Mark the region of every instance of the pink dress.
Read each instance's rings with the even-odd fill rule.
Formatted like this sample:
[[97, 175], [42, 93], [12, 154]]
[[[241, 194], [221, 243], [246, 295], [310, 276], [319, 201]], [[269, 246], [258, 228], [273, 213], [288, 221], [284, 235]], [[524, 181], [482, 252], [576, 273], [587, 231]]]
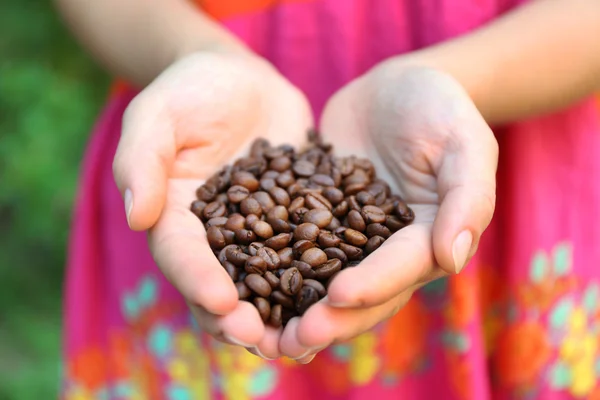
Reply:
[[[63, 398], [71, 400], [164, 399], [298, 400], [305, 399], [527, 399], [531, 400], [600, 399], [600, 122], [597, 104], [591, 98], [564, 111], [496, 130], [501, 153], [498, 177], [498, 202], [496, 216], [483, 239], [479, 253], [461, 276], [434, 282], [420, 291], [391, 321], [347, 343], [331, 346], [306, 367], [287, 360], [263, 361], [241, 349], [217, 343], [197, 330], [181, 297], [160, 274], [149, 253], [144, 233], [133, 233], [127, 227], [121, 198], [113, 182], [111, 164], [119, 138], [122, 113], [135, 92], [126, 89], [115, 92], [99, 119], [86, 154], [70, 246], [67, 285]], [[212, 0], [199, 2], [202, 7], [268, 59], [307, 94], [317, 115], [330, 94], [384, 58], [411, 51], [472, 30], [516, 6], [517, 0]]]

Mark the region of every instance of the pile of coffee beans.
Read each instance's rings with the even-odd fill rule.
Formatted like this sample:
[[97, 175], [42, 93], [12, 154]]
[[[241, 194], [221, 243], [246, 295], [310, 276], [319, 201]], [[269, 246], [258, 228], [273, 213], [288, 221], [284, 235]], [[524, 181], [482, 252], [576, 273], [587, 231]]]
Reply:
[[192, 203], [190, 210], [204, 222], [209, 244], [223, 267], [235, 282], [240, 299], [252, 302], [265, 323], [275, 327], [285, 325], [292, 317], [301, 315], [312, 305], [325, 296], [330, 282], [342, 269], [355, 266], [395, 232], [410, 224], [414, 218], [414, 213], [400, 197], [391, 193], [389, 185], [377, 177], [373, 164], [367, 159], [355, 157], [335, 157], [331, 144], [323, 143], [315, 132], [309, 132], [309, 146], [299, 151], [288, 145], [272, 146], [265, 139], [258, 139], [252, 145], [249, 156], [239, 159], [232, 165], [224, 167], [196, 191], [197, 200]]

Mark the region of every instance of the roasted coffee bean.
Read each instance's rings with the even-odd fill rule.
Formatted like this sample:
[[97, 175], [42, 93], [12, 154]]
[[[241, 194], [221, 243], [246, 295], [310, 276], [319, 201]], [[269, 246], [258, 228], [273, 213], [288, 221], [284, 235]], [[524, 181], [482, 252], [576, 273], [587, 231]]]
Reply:
[[306, 207], [301, 207], [296, 209], [292, 212], [291, 213], [290, 217], [293, 223], [297, 224], [301, 224], [304, 222], [304, 218], [305, 214], [309, 211]]
[[304, 208], [305, 203], [305, 199], [302, 197], [298, 197], [291, 201], [289, 208], [288, 206], [288, 210], [290, 214], [291, 213], [300, 208]]
[[370, 179], [368, 175], [363, 171], [358, 169], [355, 169], [353, 173], [350, 175], [344, 178], [343, 183], [346, 188], [353, 185], [357, 185], [361, 184], [366, 186], [366, 185], [370, 183]]
[[336, 247], [340, 244], [341, 240], [340, 238], [331, 232], [321, 231], [318, 237], [318, 242], [322, 249], [323, 248]]
[[271, 179], [275, 180], [279, 175], [280, 173], [276, 171], [270, 170], [267, 171], [261, 175], [261, 180], [264, 179]]
[[206, 185], [211, 185], [215, 187], [217, 193], [223, 191], [229, 186], [230, 182], [231, 175], [230, 172], [224, 171], [222, 171], [222, 172], [212, 177], [208, 180], [207, 179]]
[[361, 211], [361, 215], [367, 224], [380, 223], [384, 223], [386, 220], [386, 215], [378, 206], [368, 205], [363, 207]]
[[207, 204], [206, 202], [199, 200], [195, 200], [191, 205], [191, 210], [197, 217], [202, 218], [203, 216], [203, 211]]
[[249, 172], [243, 171], [233, 173], [231, 183], [232, 187], [238, 185], [247, 188], [250, 192], [254, 192], [259, 189], [259, 182], [253, 174]]
[[294, 231], [294, 237], [296, 241], [305, 240], [312, 241], [314, 242], [317, 238], [319, 234], [320, 230], [318, 226], [313, 223], [307, 222], [299, 225], [297, 227]]
[[315, 272], [310, 265], [305, 262], [296, 260], [294, 260], [291, 265], [292, 267], [297, 268], [305, 279], [312, 279], [316, 278], [316, 274]]
[[238, 281], [239, 277], [239, 274], [240, 270], [234, 265], [232, 263], [228, 261], [224, 261], [222, 264], [224, 268], [228, 274], [234, 282]]
[[369, 254], [373, 252], [382, 245], [385, 240], [383, 237], [379, 236], [375, 236], [371, 237], [367, 242], [365, 246], [365, 250], [367, 254]]
[[235, 185], [230, 187], [227, 192], [227, 196], [228, 200], [232, 203], [239, 203], [250, 195], [250, 193], [249, 189], [243, 186], [239, 185]]
[[372, 176], [374, 172], [374, 168], [373, 163], [369, 160], [365, 158], [356, 158], [354, 162], [355, 168], [358, 168], [364, 171], [370, 176]]
[[344, 194], [347, 196], [354, 195], [360, 192], [365, 190], [366, 186], [365, 183], [355, 183], [345, 186], [344, 190]]
[[247, 216], [253, 214], [260, 217], [262, 214], [262, 208], [260, 203], [253, 197], [249, 197], [241, 201], [240, 206], [240, 210], [243, 215]]
[[272, 226], [268, 223], [260, 220], [255, 222], [252, 226], [252, 229], [257, 236], [264, 239], [267, 239], [273, 236], [274, 232]]
[[334, 234], [342, 239], [344, 239], [344, 233], [347, 228], [348, 227], [342, 226], [333, 231]]
[[407, 225], [398, 218], [398, 217], [391, 215], [386, 215], [386, 218], [385, 225], [392, 233], [397, 231], [401, 229]]
[[232, 231], [222, 228], [221, 229], [221, 233], [222, 233], [225, 240], [226, 245], [234, 244], [235, 240], [235, 233]]
[[267, 281], [273, 289], [275, 289], [279, 287], [280, 281], [276, 274], [270, 271], [266, 271], [263, 276]]
[[287, 246], [290, 242], [292, 238], [292, 234], [288, 233], [281, 233], [277, 235], [270, 238], [265, 241], [265, 245], [277, 251]]
[[348, 203], [349, 209], [352, 210], [360, 211], [361, 210], [361, 206], [359, 202], [357, 201], [355, 196], [349, 196], [346, 200]]
[[[273, 170], [280, 172], [283, 172], [287, 170], [291, 167], [292, 163], [289, 157], [283, 156], [282, 154], [282, 156], [275, 158], [270, 162], [269, 167]], [[283, 154], [283, 150], [281, 153]]]
[[218, 254], [217, 257], [222, 266], [225, 261], [228, 261], [228, 253], [233, 249], [236, 251], [241, 251], [241, 247], [239, 245], [235, 244], [225, 246]]
[[238, 293], [238, 297], [241, 301], [242, 300], [249, 298], [252, 294], [252, 293], [249, 287], [242, 281], [239, 281], [235, 283], [235, 285]]
[[360, 232], [364, 232], [366, 228], [366, 224], [362, 216], [359, 212], [355, 210], [351, 210], [348, 214], [347, 218], [348, 226], [353, 229]]
[[335, 167], [333, 167], [331, 173], [331, 177], [332, 177], [334, 181], [334, 185], [336, 188], [341, 186], [343, 177], [339, 170]]
[[282, 326], [282, 306], [279, 304], [277, 304], [271, 307], [271, 313], [269, 319], [269, 325], [270, 325], [275, 328], [278, 328]]
[[207, 204], [203, 211], [203, 215], [206, 220], [217, 217], [221, 217], [225, 215], [226, 211], [226, 208], [224, 204], [219, 202], [212, 202], [208, 204]]
[[324, 228], [329, 225], [333, 218], [333, 214], [328, 210], [316, 208], [305, 213], [303, 217], [303, 221], [307, 223], [311, 223], [315, 225], [320, 228]]
[[261, 248], [257, 250], [257, 256], [263, 258], [267, 264], [267, 269], [271, 271], [277, 270], [280, 266], [281, 261], [277, 252], [271, 248], [266, 246]]
[[376, 198], [369, 192], [364, 190], [359, 192], [356, 195], [356, 200], [361, 204], [364, 206], [367, 205], [375, 205], [376, 201]]
[[258, 201], [262, 209], [263, 213], [268, 213], [272, 208], [276, 206], [275, 202], [267, 192], [261, 191], [259, 191], [252, 194], [251, 197]]
[[278, 147], [271, 147], [264, 152], [264, 157], [270, 160], [275, 159], [279, 157], [281, 157], [285, 155], [285, 151], [282, 149]]
[[316, 280], [312, 279], [306, 279], [302, 282], [304, 286], [309, 286], [313, 288], [318, 292], [319, 298], [323, 298], [327, 293], [325, 286], [320, 282]]
[[[354, 160], [350, 158], [343, 158], [335, 159], [334, 164], [338, 169], [340, 171], [341, 175], [345, 177], [353, 173], [354, 169]], [[335, 185], [338, 186], [340, 185]]]
[[262, 178], [260, 181], [260, 189], [268, 192], [269, 191], [273, 188], [277, 186], [276, 185], [275, 179], [271, 178]]
[[294, 309], [294, 302], [293, 298], [283, 293], [282, 291], [278, 290], [273, 290], [271, 294], [271, 299], [276, 303], [288, 309]]
[[232, 246], [227, 246], [222, 250], [226, 250], [226, 260], [232, 263], [238, 267], [243, 267], [246, 261], [250, 256], [244, 253], [241, 247], [237, 245], [230, 245]]
[[267, 219], [268, 221], [272, 220], [279, 219], [286, 221], [288, 219], [289, 215], [288, 211], [285, 206], [281, 205], [278, 205], [274, 207], [267, 213]]
[[276, 178], [276, 182], [279, 186], [283, 188], [287, 188], [295, 182], [295, 179], [293, 174], [292, 171], [288, 170], [283, 172]]
[[395, 206], [395, 210], [396, 214], [401, 221], [405, 223], [411, 223], [414, 219], [415, 216], [413, 211], [406, 203], [402, 201], [398, 201], [397, 205]]
[[333, 167], [331, 163], [325, 160], [319, 164], [315, 170], [316, 174], [330, 176], [332, 171]]
[[347, 201], [343, 199], [343, 201], [333, 208], [332, 212], [335, 217], [340, 218], [344, 216], [348, 213], [349, 206]]
[[224, 227], [225, 223], [228, 221], [228, 217], [215, 217], [208, 220], [205, 225], [206, 228], [215, 227]]
[[255, 222], [261, 220], [260, 217], [254, 214], [250, 214], [246, 217], [245, 221], [245, 225], [244, 225], [246, 229], [251, 229]]
[[263, 157], [264, 151], [268, 149], [270, 145], [269, 141], [263, 138], [259, 138], [254, 141], [251, 146], [250, 151], [250, 156], [253, 157], [258, 158]]
[[303, 279], [301, 274], [297, 268], [292, 267], [286, 270], [283, 274], [280, 279], [280, 285], [281, 291], [285, 294], [289, 295], [293, 295], [297, 294], [300, 290], [302, 286]]
[[305, 204], [307, 208], [312, 209], [321, 209], [330, 210], [332, 209], [332, 205], [322, 194], [313, 192], [306, 195], [305, 200]]
[[287, 233], [291, 232], [292, 228], [291, 228], [289, 223], [281, 219], [277, 219], [273, 220], [269, 220], [269, 224], [270, 223], [273, 230], [277, 233]]
[[303, 315], [309, 307], [318, 302], [319, 298], [318, 292], [313, 287], [309, 286], [304, 286], [300, 291], [297, 297], [296, 304], [296, 311], [301, 315]]
[[327, 187], [328, 186], [334, 186], [334, 182], [332, 178], [328, 175], [322, 174], [316, 174], [310, 177], [310, 181], [318, 185]]
[[258, 158], [252, 157], [245, 157], [238, 160], [234, 163], [234, 170], [239, 171], [243, 171], [248, 172], [256, 176], [258, 176], [265, 172], [267, 166], [266, 161], [263, 157]]
[[303, 177], [309, 177], [315, 174], [315, 170], [316, 170], [315, 164], [314, 164], [309, 161], [301, 160], [299, 160], [294, 163], [292, 167], [293, 172], [298, 176]]
[[344, 200], [344, 196], [343, 192], [335, 187], [327, 187], [329, 188], [325, 188], [322, 194], [333, 206], [335, 206], [342, 202]]
[[284, 189], [276, 186], [272, 188], [269, 192], [270, 195], [275, 202], [277, 204], [286, 207], [290, 205], [291, 200], [289, 195], [287, 191]]
[[269, 284], [261, 275], [255, 274], [249, 274], [244, 278], [244, 283], [255, 293], [259, 296], [263, 297], [267, 297], [271, 294], [272, 290]]
[[367, 243], [368, 239], [364, 234], [356, 230], [349, 228], [345, 230], [344, 235], [345, 238], [347, 243], [356, 246], [361, 247], [365, 245]]
[[252, 256], [246, 260], [245, 267], [245, 271], [250, 274], [257, 274], [261, 275], [265, 273], [267, 269], [267, 263], [262, 257], [258, 256]]
[[387, 215], [389, 215], [393, 213], [394, 211], [394, 202], [388, 199], [382, 204], [377, 206]]
[[326, 253], [322, 250], [318, 248], [310, 248], [302, 253], [300, 260], [307, 263], [312, 267], [315, 267], [324, 263], [327, 261], [327, 257]]
[[240, 229], [240, 230], [235, 231], [235, 237], [238, 243], [245, 244], [249, 244], [257, 240], [257, 235], [251, 230], [244, 229]]
[[222, 203], [224, 205], [228, 203], [228, 198], [226, 193], [221, 193], [217, 195], [214, 201]]
[[341, 226], [342, 226], [342, 224], [337, 217], [333, 217], [329, 225], [328, 225], [324, 228], [330, 231], [333, 231]]
[[262, 320], [266, 323], [269, 319], [271, 315], [271, 307], [270, 302], [266, 299], [262, 297], [256, 297], [253, 301], [254, 304], [257, 309]]
[[260, 242], [252, 242], [248, 247], [248, 252], [251, 256], [255, 256], [257, 255], [259, 250], [264, 247], [264, 243]]
[[294, 183], [287, 188], [287, 191], [291, 199], [295, 199], [301, 196], [302, 196], [302, 192], [304, 188], [299, 184], [298, 183]]
[[389, 238], [391, 235], [391, 231], [384, 225], [376, 223], [367, 226], [366, 232], [365, 232], [367, 237], [370, 238], [374, 236], [380, 236], [384, 238], [385, 239]]
[[238, 280], [241, 281], [243, 281], [247, 275], [248, 275], [246, 271], [241, 269], [237, 269], [239, 270], [239, 276]]
[[342, 263], [338, 258], [333, 258], [320, 265], [314, 268], [317, 279], [326, 279], [338, 272], [342, 269]]
[[294, 259], [294, 256], [292, 247], [285, 247], [277, 252], [278, 255], [280, 259], [280, 267], [284, 268], [288, 268], [291, 264]]
[[234, 215], [230, 215], [226, 223], [225, 222], [224, 228], [233, 231], [244, 228], [246, 220], [245, 217], [240, 214], [232, 214]]
[[206, 233], [209, 246], [213, 249], [219, 250], [226, 246], [225, 238], [220, 227], [212, 226], [207, 229]]
[[361, 258], [363, 255], [363, 251], [361, 248], [344, 243], [340, 243], [339, 247], [347, 256], [349, 261], [357, 260]]
[[307, 250], [311, 248], [315, 247], [315, 243], [312, 241], [306, 240], [302, 239], [304, 240], [299, 240], [292, 246], [293, 256], [296, 258], [300, 258], [301, 255]]
[[212, 202], [214, 200], [218, 193], [217, 189], [214, 185], [208, 184], [204, 184], [197, 189], [196, 194], [197, 198], [208, 203], [208, 202]]

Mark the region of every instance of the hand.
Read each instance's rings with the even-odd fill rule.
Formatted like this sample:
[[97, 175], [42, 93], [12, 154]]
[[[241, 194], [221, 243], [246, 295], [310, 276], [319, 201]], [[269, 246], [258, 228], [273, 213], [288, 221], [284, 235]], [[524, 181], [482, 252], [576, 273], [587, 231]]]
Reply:
[[166, 70], [131, 102], [124, 116], [122, 135], [114, 162], [114, 176], [124, 198], [129, 225], [134, 230], [149, 230], [149, 244], [153, 257], [166, 277], [183, 295], [202, 329], [223, 342], [255, 348], [254, 352], [272, 358], [278, 357], [279, 331], [265, 327], [253, 305], [239, 301], [234, 284], [209, 247], [202, 223], [190, 210], [197, 187], [227, 163], [247, 153], [251, 142], [260, 135], [274, 144], [288, 143], [298, 146], [305, 142], [307, 129], [313, 126], [309, 105], [301, 93], [265, 62], [255, 57], [219, 54], [197, 53], [180, 60]]
[[495, 177], [498, 155], [497, 143], [491, 131], [462, 87], [450, 77], [435, 70], [415, 68], [392, 71], [387, 67], [380, 67], [350, 84], [331, 99], [323, 114], [321, 128], [325, 141], [333, 143], [340, 154], [367, 157], [375, 163], [379, 176], [396, 184], [392, 186], [409, 204], [417, 216], [413, 224], [395, 233], [377, 250], [356, 267], [342, 271], [330, 285], [327, 297], [309, 309], [302, 318], [290, 321], [282, 337], [279, 349], [290, 357], [307, 356], [333, 343], [353, 338], [396, 313], [410, 298], [414, 291], [430, 281], [447, 275], [459, 273], [476, 250], [481, 235], [491, 220], [495, 204]]

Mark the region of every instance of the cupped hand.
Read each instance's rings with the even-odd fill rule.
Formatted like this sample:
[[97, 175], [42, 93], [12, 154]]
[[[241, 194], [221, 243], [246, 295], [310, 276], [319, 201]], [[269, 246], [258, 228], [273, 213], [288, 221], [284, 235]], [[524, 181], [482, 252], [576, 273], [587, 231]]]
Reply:
[[287, 143], [298, 146], [305, 142], [307, 129], [313, 125], [309, 106], [303, 95], [264, 61], [256, 57], [227, 54], [198, 53], [188, 56], [173, 64], [131, 102], [124, 115], [122, 134], [114, 161], [114, 177], [124, 198], [129, 226], [134, 230], [149, 230], [149, 245], [155, 261], [166, 277], [183, 295], [202, 329], [220, 340], [250, 348], [256, 353], [272, 358], [278, 357], [279, 331], [265, 327], [256, 310], [250, 303], [240, 301], [234, 284], [209, 247], [202, 222], [189, 210], [197, 188], [225, 164], [247, 153], [251, 142], [260, 136], [274, 144]]
[[336, 94], [329, 102], [323, 114], [320, 128], [325, 141], [335, 144], [336, 154], [365, 156], [373, 161], [380, 177], [390, 182], [393, 189], [404, 198], [417, 215], [414, 223], [395, 233], [379, 248], [356, 267], [344, 270], [331, 282], [327, 297], [313, 306], [299, 319], [291, 321], [281, 339], [280, 348], [284, 354], [294, 357], [310, 355], [331, 344], [353, 338], [392, 316], [409, 300], [414, 291], [430, 281], [447, 275], [459, 273], [476, 251], [480, 237], [492, 219], [495, 203], [495, 178], [498, 156], [498, 147], [494, 136], [465, 91], [453, 78], [435, 70], [415, 67], [398, 69], [382, 66], [353, 82]]

